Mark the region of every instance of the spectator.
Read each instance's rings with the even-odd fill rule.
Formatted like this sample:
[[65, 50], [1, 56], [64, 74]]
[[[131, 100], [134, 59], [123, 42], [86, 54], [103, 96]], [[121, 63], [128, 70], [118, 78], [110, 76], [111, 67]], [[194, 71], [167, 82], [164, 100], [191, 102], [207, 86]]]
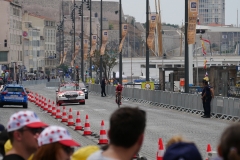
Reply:
[[4, 156], [5, 155], [4, 146], [4, 145], [8, 139], [8, 134], [5, 128], [1, 123], [0, 125], [0, 155]]
[[106, 97], [105, 88], [106, 82], [104, 77], [101, 82], [101, 97], [105, 97], [102, 95], [105, 95]]
[[182, 137], [178, 136], [175, 136], [169, 140], [167, 144], [167, 148], [163, 158], [163, 160], [202, 160], [201, 154], [200, 153], [194, 143], [184, 141]]
[[210, 118], [211, 116], [211, 107], [210, 105], [212, 97], [211, 95], [212, 95], [210, 88], [207, 81], [203, 80], [203, 88], [204, 86], [202, 93], [202, 100], [204, 112], [204, 116], [203, 114], [202, 118]]
[[8, 152], [6, 154], [3, 160], [27, 160], [38, 148], [37, 138], [43, 129], [43, 127], [44, 127], [48, 126], [46, 124], [40, 121], [40, 120], [34, 112], [30, 111], [19, 111], [11, 116], [7, 126], [8, 135], [12, 145], [12, 149]]
[[99, 147], [97, 146], [85, 146], [87, 147], [83, 147], [78, 150], [75, 152], [74, 153], [71, 160], [87, 160], [88, 157], [95, 152], [99, 150]]
[[239, 151], [240, 153], [240, 124], [238, 123], [236, 124], [234, 124], [225, 129], [225, 130], [222, 134], [220, 139], [220, 143], [218, 147], [218, 155], [224, 160], [240, 160], [239, 158], [240, 156]]
[[132, 159], [133, 156], [137, 154], [141, 147], [143, 142], [144, 136], [144, 132], [146, 124], [146, 112], [137, 108], [125, 107], [124, 107], [117, 110], [111, 115], [110, 120], [110, 129], [108, 132], [108, 136], [110, 140], [110, 144], [106, 147], [104, 151], [102, 150], [96, 152], [91, 155], [88, 159], [89, 160], [111, 160], [115, 159], [124, 160], [128, 160]]
[[33, 158], [33, 160], [70, 160], [70, 158], [74, 151], [74, 146], [80, 146], [79, 144], [72, 139], [69, 133], [65, 128], [58, 126], [50, 126], [46, 128], [45, 128], [43, 132], [40, 135], [38, 139], [38, 143], [40, 147], [35, 154]]

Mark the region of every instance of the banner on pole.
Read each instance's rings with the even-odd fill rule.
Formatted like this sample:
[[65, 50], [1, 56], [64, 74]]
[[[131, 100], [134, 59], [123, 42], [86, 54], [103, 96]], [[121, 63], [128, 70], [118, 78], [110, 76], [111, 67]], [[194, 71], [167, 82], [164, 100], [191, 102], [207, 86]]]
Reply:
[[122, 24], [122, 37], [119, 47], [119, 54], [122, 50], [123, 45], [128, 29], [128, 24]]
[[107, 30], [103, 30], [102, 33], [102, 44], [100, 52], [100, 55], [104, 55], [105, 54], [105, 50], [108, 39], [108, 31]]
[[90, 55], [92, 58], [94, 56], [94, 52], [96, 49], [97, 35], [92, 35], [91, 39], [92, 37], [92, 42], [91, 46]]
[[198, 10], [199, 0], [189, 0], [188, 11], [188, 44], [195, 44], [196, 32], [196, 25], [198, 17]]
[[156, 24], [157, 16], [156, 14], [150, 14], [150, 18], [149, 25], [150, 26], [149, 29], [149, 33], [147, 39], [147, 44], [149, 49], [153, 49], [154, 36], [156, 27], [157, 22]]
[[88, 39], [84, 39], [84, 48], [83, 46], [84, 59], [85, 61], [87, 59], [88, 49]]

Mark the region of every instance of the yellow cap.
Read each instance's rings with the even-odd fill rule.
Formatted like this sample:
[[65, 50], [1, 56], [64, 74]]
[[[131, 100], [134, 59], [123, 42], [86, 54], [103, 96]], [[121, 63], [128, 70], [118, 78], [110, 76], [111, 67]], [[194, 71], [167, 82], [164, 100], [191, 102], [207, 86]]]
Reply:
[[4, 143], [4, 147], [5, 153], [6, 153], [12, 149], [12, 146], [10, 140], [7, 140], [5, 144]]
[[74, 154], [72, 156], [72, 160], [87, 160], [88, 157], [95, 152], [99, 150], [99, 147], [98, 146], [94, 146], [90, 145], [90, 146], [83, 147], [74, 152]]

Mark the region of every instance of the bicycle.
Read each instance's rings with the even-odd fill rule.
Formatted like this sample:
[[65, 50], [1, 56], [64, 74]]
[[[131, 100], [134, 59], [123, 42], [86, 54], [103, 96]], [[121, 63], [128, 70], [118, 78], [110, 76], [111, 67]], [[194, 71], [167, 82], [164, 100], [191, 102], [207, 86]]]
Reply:
[[121, 95], [119, 90], [117, 93], [117, 99], [116, 103], [118, 104], [118, 108], [120, 108], [121, 102]]

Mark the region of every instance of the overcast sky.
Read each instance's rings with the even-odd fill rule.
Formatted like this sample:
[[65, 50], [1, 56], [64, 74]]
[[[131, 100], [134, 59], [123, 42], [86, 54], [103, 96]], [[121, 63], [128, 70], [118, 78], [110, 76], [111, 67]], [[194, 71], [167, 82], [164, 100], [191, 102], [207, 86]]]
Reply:
[[[184, 4], [185, 0], [160, 0], [161, 4], [162, 20], [162, 22], [177, 24], [181, 24], [184, 19]], [[136, 21], [145, 22], [146, 20], [146, 0], [122, 0], [123, 9], [124, 13], [135, 17]], [[232, 24], [236, 25], [237, 23], [237, 9], [239, 9], [239, 25], [240, 23], [240, 0], [227, 0], [225, 1], [226, 5], [226, 24]], [[151, 5], [151, 10], [155, 12], [155, 0], [149, 0], [149, 1]], [[118, 0], [111, 0], [114, 1], [120, 1]]]

